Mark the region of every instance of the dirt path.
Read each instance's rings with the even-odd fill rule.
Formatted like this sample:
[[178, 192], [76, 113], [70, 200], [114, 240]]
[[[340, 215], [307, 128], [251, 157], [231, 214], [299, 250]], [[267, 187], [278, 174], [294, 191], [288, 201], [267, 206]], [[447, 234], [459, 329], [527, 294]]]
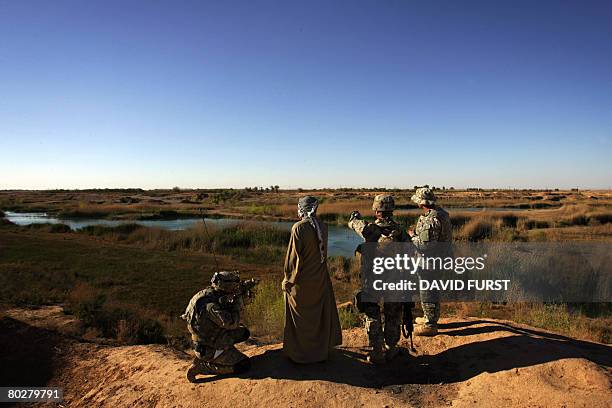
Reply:
[[[612, 403], [612, 347], [573, 339], [504, 321], [467, 319], [443, 320], [441, 334], [433, 339], [416, 339], [417, 354], [401, 356], [385, 367], [375, 367], [365, 362], [365, 337], [361, 329], [344, 331], [344, 344], [329, 362], [308, 366], [294, 365], [283, 357], [279, 345], [245, 345], [244, 350], [252, 359], [252, 371], [238, 378], [204, 377], [200, 384], [191, 384], [186, 381], [185, 372], [191, 361], [190, 355], [160, 345], [115, 347], [76, 341], [46, 328], [44, 315], [58, 314], [44, 309], [39, 312], [8, 311], [2, 321], [0, 343], [3, 350], [12, 350], [14, 357], [24, 352], [31, 356], [36, 349], [37, 358], [25, 363], [37, 368], [39, 381], [64, 387], [66, 400], [63, 405], [71, 407], [121, 407], [125, 406], [162, 407], [370, 407], [437, 406], [540, 407], [609, 407]], [[64, 319], [63, 325], [69, 325], [71, 321]], [[25, 370], [20, 375], [32, 375]]]

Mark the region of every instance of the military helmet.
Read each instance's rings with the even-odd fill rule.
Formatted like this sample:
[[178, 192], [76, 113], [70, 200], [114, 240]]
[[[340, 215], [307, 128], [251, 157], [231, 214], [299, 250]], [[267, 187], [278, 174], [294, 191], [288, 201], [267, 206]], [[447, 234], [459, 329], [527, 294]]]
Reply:
[[395, 204], [393, 196], [388, 194], [380, 194], [375, 196], [372, 208], [375, 211], [393, 211], [395, 208]]
[[239, 272], [235, 271], [221, 271], [215, 273], [211, 279], [211, 283], [213, 288], [229, 293], [237, 293], [240, 288], [240, 277]]
[[427, 187], [422, 187], [417, 189], [415, 193], [411, 198], [412, 201], [419, 205], [434, 205], [437, 199], [432, 189]]

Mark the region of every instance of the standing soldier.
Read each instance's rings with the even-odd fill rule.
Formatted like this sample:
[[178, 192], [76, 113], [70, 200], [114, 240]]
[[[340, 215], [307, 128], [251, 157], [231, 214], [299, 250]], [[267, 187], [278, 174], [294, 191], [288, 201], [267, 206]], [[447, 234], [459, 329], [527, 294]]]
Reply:
[[[361, 302], [359, 292], [356, 301], [356, 305], [365, 315], [365, 328], [372, 351], [368, 355], [368, 361], [376, 364], [385, 363], [385, 350], [387, 359], [391, 359], [398, 354], [397, 344], [400, 338], [400, 332], [402, 313], [402, 304], [395, 302], [383, 302], [384, 328], [382, 322], [380, 304], [371, 302]], [[359, 212], [355, 211], [351, 214], [348, 226], [356, 232], [367, 242], [404, 242], [408, 240], [406, 232], [398, 223], [393, 220], [393, 213], [395, 206], [393, 196], [385, 194], [375, 196], [372, 208], [377, 219], [372, 223], [363, 220]]]
[[[414, 231], [409, 229], [408, 233], [413, 243], [419, 252], [427, 256], [436, 255], [432, 253], [448, 250], [452, 237], [452, 229], [449, 214], [442, 208], [436, 204], [436, 198], [432, 190], [427, 187], [423, 187], [417, 189], [411, 200], [417, 204], [425, 212], [419, 218]], [[416, 319], [416, 325], [414, 331], [415, 335], [424, 336], [435, 336], [437, 333], [437, 323], [439, 318], [440, 308], [439, 295], [437, 291], [421, 291], [421, 301], [424, 317]], [[429, 271], [435, 273], [435, 271], [420, 270], [419, 277], [425, 277]]]

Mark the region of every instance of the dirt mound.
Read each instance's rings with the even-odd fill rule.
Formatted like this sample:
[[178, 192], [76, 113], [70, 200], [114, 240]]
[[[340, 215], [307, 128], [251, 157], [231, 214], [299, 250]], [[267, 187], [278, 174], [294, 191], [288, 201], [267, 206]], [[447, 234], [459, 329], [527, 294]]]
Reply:
[[612, 348], [605, 345], [575, 340], [559, 335], [504, 321], [468, 319], [442, 320], [440, 336], [415, 340], [416, 353], [402, 355], [386, 366], [376, 367], [365, 362], [366, 342], [363, 330], [355, 329], [344, 332], [344, 343], [331, 360], [325, 363], [303, 366], [293, 364], [283, 357], [280, 345], [245, 344], [243, 351], [252, 357], [252, 371], [237, 378], [208, 376], [198, 384], [187, 383], [184, 373], [191, 362], [191, 355], [158, 345], [115, 347], [81, 342], [57, 335], [56, 331], [40, 327], [41, 319], [26, 322], [26, 314], [12, 311], [1, 322], [0, 349], [13, 351], [12, 361], [0, 361], [4, 370], [17, 364], [20, 353], [30, 353], [37, 343], [37, 358], [49, 362], [39, 381], [64, 388], [65, 406], [86, 407], [158, 406], [163, 407], [322, 407], [473, 406], [567, 406], [609, 407], [612, 402]]

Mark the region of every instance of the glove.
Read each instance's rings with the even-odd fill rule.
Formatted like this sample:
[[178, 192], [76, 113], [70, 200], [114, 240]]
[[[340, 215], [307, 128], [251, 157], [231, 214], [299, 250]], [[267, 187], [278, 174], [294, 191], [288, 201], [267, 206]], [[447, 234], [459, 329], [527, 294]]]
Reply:
[[234, 296], [230, 295], [224, 295], [226, 296], [221, 296], [218, 300], [219, 305], [220, 305], [225, 308], [226, 308], [235, 304], [235, 300]]
[[350, 215], [349, 221], [351, 221], [355, 219], [361, 219], [361, 215], [359, 211], [355, 210]]

